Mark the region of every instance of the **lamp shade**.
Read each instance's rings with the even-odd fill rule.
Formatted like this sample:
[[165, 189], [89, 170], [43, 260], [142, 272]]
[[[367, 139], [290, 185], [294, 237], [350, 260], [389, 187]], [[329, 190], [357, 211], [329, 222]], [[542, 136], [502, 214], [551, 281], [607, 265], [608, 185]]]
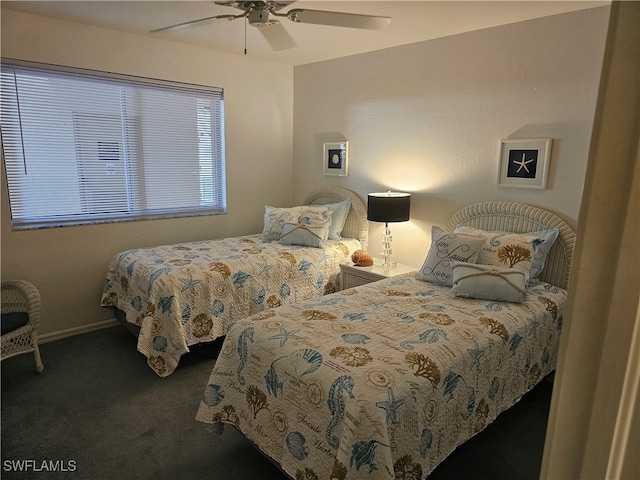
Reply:
[[367, 220], [378, 222], [401, 222], [408, 221], [410, 216], [410, 202], [411, 196], [409, 193], [393, 192], [383, 192], [381, 193], [372, 193], [368, 194], [367, 216]]

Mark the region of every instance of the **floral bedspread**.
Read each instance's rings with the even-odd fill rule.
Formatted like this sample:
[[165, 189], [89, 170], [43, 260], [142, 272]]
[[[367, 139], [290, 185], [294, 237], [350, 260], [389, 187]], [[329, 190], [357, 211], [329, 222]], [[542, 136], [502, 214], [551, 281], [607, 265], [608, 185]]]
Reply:
[[127, 321], [141, 327], [137, 349], [147, 357], [147, 364], [161, 377], [171, 374], [190, 345], [213, 340], [224, 335], [235, 321], [268, 308], [311, 298], [333, 292], [339, 275], [339, 265], [350, 261], [351, 254], [362, 246], [358, 240], [348, 239], [327, 242], [324, 248], [283, 245], [276, 241], [264, 241], [261, 234], [238, 237], [136, 249], [118, 253], [112, 260], [107, 274], [101, 306], [114, 306], [125, 312]]
[[529, 288], [525, 303], [520, 304], [456, 298], [449, 287], [441, 287], [415, 279], [415, 272], [299, 303], [265, 311], [236, 323], [227, 335], [202, 397], [196, 420], [205, 423], [232, 424], [293, 478], [305, 479], [361, 479], [424, 478], [458, 446], [484, 428], [555, 368], [566, 291], [545, 284]]

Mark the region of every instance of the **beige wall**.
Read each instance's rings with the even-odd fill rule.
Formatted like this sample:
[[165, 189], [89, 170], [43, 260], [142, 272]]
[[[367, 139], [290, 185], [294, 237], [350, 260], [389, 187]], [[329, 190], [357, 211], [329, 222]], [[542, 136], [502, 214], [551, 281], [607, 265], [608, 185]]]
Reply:
[[[609, 7], [602, 7], [463, 34], [295, 68], [294, 93], [294, 199], [300, 200], [312, 186], [337, 182], [365, 196], [369, 192], [391, 189], [412, 192], [412, 221], [391, 226], [396, 260], [419, 268], [430, 243], [430, 229], [433, 224], [442, 225], [455, 210], [473, 202], [493, 200], [521, 201], [556, 211], [575, 228], [578, 215], [605, 42]], [[501, 138], [553, 137], [548, 190], [531, 190], [497, 187], [499, 147]], [[349, 177], [324, 177], [321, 166], [322, 142], [343, 138], [350, 140]], [[370, 251], [378, 255], [383, 225], [370, 223]]]
[[225, 93], [228, 215], [48, 229], [16, 232], [11, 230], [9, 207], [3, 168], [1, 205], [2, 278], [24, 278], [38, 285], [43, 301], [41, 335], [84, 327], [113, 318], [111, 311], [99, 307], [105, 273], [112, 255], [122, 250], [144, 246], [221, 237], [261, 231], [265, 203], [284, 206], [291, 205], [292, 164], [293, 68], [205, 50], [156, 39], [92, 27], [12, 11], [2, 8], [1, 55], [5, 57], [223, 87]]

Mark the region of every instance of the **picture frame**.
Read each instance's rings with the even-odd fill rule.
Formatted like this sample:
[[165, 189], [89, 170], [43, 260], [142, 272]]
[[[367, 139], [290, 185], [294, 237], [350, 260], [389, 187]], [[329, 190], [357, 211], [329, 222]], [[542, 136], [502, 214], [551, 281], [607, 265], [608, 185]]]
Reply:
[[552, 142], [552, 138], [533, 138], [529, 139], [501, 139], [498, 186], [539, 189], [546, 189], [547, 183]]
[[323, 148], [323, 171], [324, 175], [335, 176], [348, 176], [349, 141], [339, 141], [337, 142], [325, 142]]

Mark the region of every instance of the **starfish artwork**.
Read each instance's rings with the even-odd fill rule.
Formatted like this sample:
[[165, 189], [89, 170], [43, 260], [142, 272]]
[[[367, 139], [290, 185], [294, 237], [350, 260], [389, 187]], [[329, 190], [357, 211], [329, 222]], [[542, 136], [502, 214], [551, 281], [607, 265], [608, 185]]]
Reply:
[[524, 167], [524, 170], [528, 173], [530, 173], [529, 168], [528, 170], [527, 164], [534, 162], [534, 159], [532, 159], [526, 160], [526, 156], [523, 152], [522, 159], [523, 160], [517, 161], [512, 161], [516, 164], [520, 166], [519, 167], [516, 173], [519, 173]]
[[512, 150], [510, 154], [508, 170], [508, 177], [535, 178], [536, 174], [537, 160], [537, 150]]

